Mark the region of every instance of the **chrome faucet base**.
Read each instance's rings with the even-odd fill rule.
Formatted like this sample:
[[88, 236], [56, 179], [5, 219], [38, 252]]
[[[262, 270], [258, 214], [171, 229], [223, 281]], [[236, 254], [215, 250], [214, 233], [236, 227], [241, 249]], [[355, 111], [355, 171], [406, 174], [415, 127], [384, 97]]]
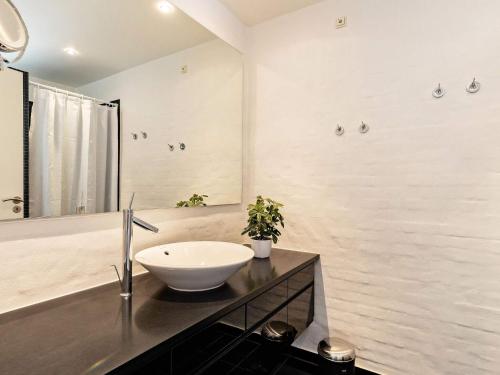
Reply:
[[133, 227], [134, 223], [143, 229], [156, 233], [160, 230], [158, 228], [146, 222], [135, 217], [132, 209], [132, 205], [135, 194], [133, 194], [128, 208], [123, 210], [123, 240], [122, 244], [123, 252], [122, 264], [123, 268], [122, 275], [120, 282], [121, 286], [121, 292], [120, 294], [122, 298], [127, 299], [132, 296], [132, 254]]

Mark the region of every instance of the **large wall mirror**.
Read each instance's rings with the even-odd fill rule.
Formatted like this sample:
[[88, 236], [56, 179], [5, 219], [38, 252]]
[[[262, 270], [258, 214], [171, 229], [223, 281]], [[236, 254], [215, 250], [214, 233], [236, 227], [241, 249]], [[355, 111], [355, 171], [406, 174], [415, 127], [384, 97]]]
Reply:
[[0, 220], [77, 215], [117, 211], [124, 207], [135, 191], [134, 209], [143, 209], [232, 204], [240, 203], [242, 186], [242, 117], [243, 67], [241, 54], [168, 2], [156, 0], [108, 0], [104, 1], [56, 0], [12, 0], [24, 19], [30, 35], [30, 42], [22, 59], [0, 73], [0, 114], [2, 135], [0, 139], [0, 166], [2, 173], [0, 184]]

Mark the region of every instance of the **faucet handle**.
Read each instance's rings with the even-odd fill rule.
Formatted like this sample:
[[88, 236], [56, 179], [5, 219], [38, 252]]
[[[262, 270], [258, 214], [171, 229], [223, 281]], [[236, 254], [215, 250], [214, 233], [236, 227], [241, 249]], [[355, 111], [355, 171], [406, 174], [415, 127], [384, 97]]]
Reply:
[[111, 265], [112, 268], [113, 266], [116, 272], [117, 277], [120, 284], [121, 285], [123, 284], [122, 279], [121, 280], [120, 275], [116, 265], [112, 264], [114, 265]]
[[132, 209], [133, 202], [135, 197], [135, 192], [134, 192], [131, 197], [129, 205], [129, 209]]

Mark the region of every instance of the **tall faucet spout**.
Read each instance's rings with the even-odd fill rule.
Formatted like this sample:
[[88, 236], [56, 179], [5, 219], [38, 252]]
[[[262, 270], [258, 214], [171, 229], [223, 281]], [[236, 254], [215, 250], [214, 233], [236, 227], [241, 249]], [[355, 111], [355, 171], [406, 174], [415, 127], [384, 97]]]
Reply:
[[121, 282], [121, 291], [120, 295], [124, 298], [128, 298], [132, 296], [132, 251], [133, 229], [133, 225], [135, 224], [144, 229], [156, 233], [160, 232], [158, 228], [140, 219], [135, 217], [132, 209], [133, 195], [128, 209], [123, 210], [123, 263], [123, 272]]
[[148, 230], [152, 232], [157, 233], [159, 232], [159, 229], [156, 227], [134, 216], [133, 219], [133, 223], [142, 228], [143, 229]]

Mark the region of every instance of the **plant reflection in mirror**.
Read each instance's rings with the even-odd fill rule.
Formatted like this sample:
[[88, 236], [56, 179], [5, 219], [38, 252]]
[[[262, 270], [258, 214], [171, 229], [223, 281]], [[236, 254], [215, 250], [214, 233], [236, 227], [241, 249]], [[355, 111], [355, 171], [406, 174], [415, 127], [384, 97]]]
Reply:
[[208, 205], [204, 202], [204, 198], [208, 198], [208, 196], [206, 195], [193, 194], [187, 201], [181, 201], [177, 202], [176, 206], [177, 208], [186, 207], [205, 207]]

